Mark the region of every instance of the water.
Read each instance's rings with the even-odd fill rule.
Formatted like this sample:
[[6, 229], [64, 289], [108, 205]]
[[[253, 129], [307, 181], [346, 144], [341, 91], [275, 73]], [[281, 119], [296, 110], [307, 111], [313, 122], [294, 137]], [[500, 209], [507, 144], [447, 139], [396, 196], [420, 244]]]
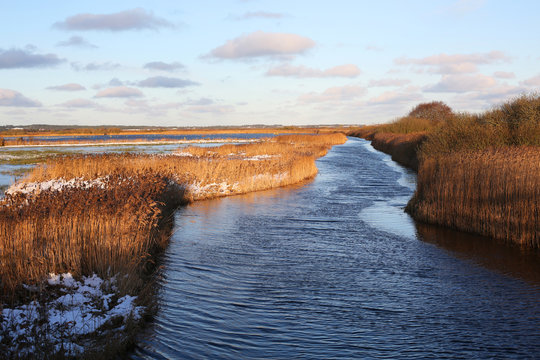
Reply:
[[345, 145], [337, 146], [325, 157], [318, 160], [319, 174], [313, 181], [293, 187], [197, 203], [181, 209], [176, 213], [176, 229], [164, 259], [164, 275], [160, 297], [162, 308], [130, 357], [136, 359], [274, 359], [303, 358], [307, 359], [396, 358], [540, 358], [540, 259], [537, 253], [528, 253], [483, 239], [414, 224], [401, 210], [413, 191], [414, 176], [389, 161], [388, 156], [371, 150], [364, 140], [350, 139]]
[[207, 139], [211, 140], [220, 139], [247, 139], [269, 137], [274, 136], [274, 134], [268, 133], [241, 133], [219, 134], [161, 134], [133, 134], [93, 135], [76, 135], [72, 136], [68, 135], [50, 136], [35, 136], [31, 137], [19, 136], [3, 137], [6, 139], [11, 140], [21, 138], [52, 143], [66, 141], [109, 141], [120, 140], [124, 141], [131, 140], [145, 140], [149, 141], [166, 140], [194, 140]]
[[[186, 146], [195, 146], [206, 147], [223, 145], [224, 143], [211, 142], [213, 143], [206, 143], [182, 144], [177, 143], [173, 144], [136, 144], [114, 145], [80, 146], [29, 146], [21, 148], [4, 147], [0, 147], [0, 198], [3, 198], [3, 191], [16, 182], [17, 179], [22, 177], [22, 170], [29, 171], [37, 164], [30, 164], [18, 165], [2, 163], [2, 161], [7, 162], [14, 159], [25, 160], [22, 162], [33, 162], [46, 156], [61, 155], [90, 154], [115, 153], [135, 153], [156, 154], [169, 153]], [[274, 136], [270, 134], [211, 134], [209, 135], [168, 135], [167, 140], [180, 140], [186, 138], [189, 140], [200, 139], [255, 139], [263, 137]], [[109, 140], [111, 141], [120, 139], [127, 140], [154, 140], [161, 139], [158, 135], [146, 134], [141, 135], [115, 135], [107, 136], [103, 135], [90, 137], [93, 140]], [[57, 137], [36, 137], [35, 140], [48, 141], [52, 143], [60, 141], [75, 140], [86, 137], [68, 136], [59, 136]], [[234, 142], [226, 142], [229, 144], [234, 144]]]

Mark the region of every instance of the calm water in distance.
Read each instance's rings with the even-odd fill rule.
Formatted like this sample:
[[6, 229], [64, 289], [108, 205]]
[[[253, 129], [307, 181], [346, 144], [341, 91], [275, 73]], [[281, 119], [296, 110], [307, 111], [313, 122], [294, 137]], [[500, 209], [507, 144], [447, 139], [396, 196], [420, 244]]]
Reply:
[[318, 160], [319, 175], [312, 181], [298, 186], [196, 203], [177, 211], [175, 231], [165, 258], [160, 311], [130, 356], [134, 359], [334, 359], [382, 358], [540, 358], [540, 259], [537, 254], [495, 244], [490, 240], [414, 223], [402, 210], [414, 190], [414, 176], [390, 161], [387, 155], [374, 151], [363, 139], [350, 139], [345, 145], [337, 146], [325, 157]]

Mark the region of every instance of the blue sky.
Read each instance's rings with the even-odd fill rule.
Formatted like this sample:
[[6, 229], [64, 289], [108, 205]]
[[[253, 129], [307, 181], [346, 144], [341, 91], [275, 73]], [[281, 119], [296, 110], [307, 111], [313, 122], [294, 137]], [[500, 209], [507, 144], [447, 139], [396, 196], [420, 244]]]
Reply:
[[418, 103], [435, 100], [444, 101], [457, 111], [483, 111], [519, 94], [535, 92], [540, 88], [540, 49], [538, 45], [540, 1], [455, 0], [306, 1], [256, 0], [190, 1], [16, 1], [4, 4], [0, 16], [0, 125], [41, 123], [71, 125], [148, 125], [193, 126], [267, 124], [370, 124], [390, 121], [405, 114]]

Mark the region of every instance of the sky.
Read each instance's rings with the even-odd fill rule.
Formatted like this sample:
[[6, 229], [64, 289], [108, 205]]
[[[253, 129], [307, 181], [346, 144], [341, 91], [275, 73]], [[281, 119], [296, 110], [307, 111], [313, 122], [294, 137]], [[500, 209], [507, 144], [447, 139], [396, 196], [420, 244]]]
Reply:
[[471, 0], [358, 0], [308, 1], [300, 0], [100, 1], [5, 1], [0, 12], [0, 125], [54, 124], [59, 125], [141, 125], [178, 126], [370, 124], [388, 122], [405, 115], [418, 103], [443, 100], [456, 111], [477, 112], [492, 108], [513, 97], [533, 93], [540, 88], [539, 1]]

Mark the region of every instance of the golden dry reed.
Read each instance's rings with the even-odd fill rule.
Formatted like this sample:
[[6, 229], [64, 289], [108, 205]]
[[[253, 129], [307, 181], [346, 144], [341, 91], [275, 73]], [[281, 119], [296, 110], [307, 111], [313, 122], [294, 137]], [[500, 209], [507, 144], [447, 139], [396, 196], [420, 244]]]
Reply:
[[316, 175], [315, 159], [325, 154], [332, 145], [344, 143], [347, 137], [342, 134], [300, 135], [271, 138], [256, 144], [200, 148], [192, 147], [180, 149], [175, 155], [112, 154], [56, 158], [35, 169], [24, 181], [31, 182], [79, 178], [102, 186], [67, 188], [62, 191], [41, 191], [8, 195], [0, 204], [0, 290], [4, 301], [13, 302], [22, 292], [22, 284], [37, 284], [50, 272], [60, 273], [69, 271], [77, 275], [90, 275], [94, 273], [105, 278], [118, 273], [129, 275], [123, 287], [141, 286], [143, 274], [148, 273], [157, 253], [165, 248], [171, 223], [171, 215], [176, 207], [183, 202], [259, 190], [296, 183]]
[[536, 248], [540, 247], [540, 150], [536, 147], [511, 147], [495, 148], [478, 151], [461, 152], [426, 158], [421, 165], [418, 175], [418, 183], [416, 192], [406, 208], [416, 219], [426, 222], [438, 224], [503, 240], [517, 243], [523, 246]]
[[417, 191], [406, 209], [417, 219], [512, 242], [536, 248], [540, 247], [539, 191], [540, 187], [540, 95], [521, 95], [504, 103], [495, 109], [478, 114], [454, 113], [442, 103], [419, 104], [409, 115], [390, 124], [378, 125], [361, 128], [350, 134], [372, 140], [373, 147], [391, 154], [393, 159], [419, 171]]

